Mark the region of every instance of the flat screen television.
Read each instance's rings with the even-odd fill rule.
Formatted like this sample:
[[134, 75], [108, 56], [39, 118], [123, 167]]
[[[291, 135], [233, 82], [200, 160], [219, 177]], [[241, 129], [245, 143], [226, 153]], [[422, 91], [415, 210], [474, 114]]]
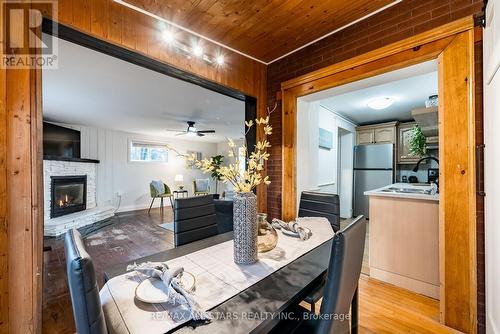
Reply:
[[52, 158], [56, 157], [67, 158], [73, 158], [77, 159], [81, 158], [80, 148], [81, 136], [80, 131], [75, 130], [45, 122], [43, 124], [43, 156]]

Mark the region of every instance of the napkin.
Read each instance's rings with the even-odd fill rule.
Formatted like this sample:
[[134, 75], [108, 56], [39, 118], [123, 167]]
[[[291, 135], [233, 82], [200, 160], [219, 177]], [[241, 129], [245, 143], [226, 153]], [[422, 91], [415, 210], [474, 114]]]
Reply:
[[200, 307], [191, 294], [184, 289], [180, 284], [180, 278], [184, 270], [182, 267], [174, 268], [169, 268], [167, 264], [163, 262], [145, 262], [145, 263], [129, 265], [127, 267], [127, 271], [134, 270], [146, 276], [161, 279], [163, 283], [167, 288], [168, 299], [171, 304], [187, 305], [192, 319], [196, 320], [210, 321], [213, 317], [207, 312], [202, 311]]
[[276, 218], [274, 218], [271, 223], [274, 228], [277, 229], [283, 229], [291, 232], [297, 234], [298, 237], [302, 240], [308, 240], [312, 234], [312, 232], [307, 228], [306, 228], [299, 226], [299, 218], [295, 221], [285, 222]]

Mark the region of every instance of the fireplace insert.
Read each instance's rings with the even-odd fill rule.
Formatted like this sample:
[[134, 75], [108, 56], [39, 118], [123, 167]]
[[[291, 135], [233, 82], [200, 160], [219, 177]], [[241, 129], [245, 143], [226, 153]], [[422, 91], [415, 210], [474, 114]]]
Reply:
[[76, 212], [86, 210], [87, 194], [87, 175], [81, 176], [51, 176], [51, 206], [50, 217], [54, 218]]

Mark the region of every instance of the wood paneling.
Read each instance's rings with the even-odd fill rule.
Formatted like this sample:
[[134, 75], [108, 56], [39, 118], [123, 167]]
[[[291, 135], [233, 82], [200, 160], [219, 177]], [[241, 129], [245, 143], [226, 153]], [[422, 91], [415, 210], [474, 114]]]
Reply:
[[[58, 15], [52, 19], [85, 33], [140, 53], [152, 58], [169, 64], [221, 84], [238, 90], [246, 94], [257, 98], [259, 105], [258, 112], [265, 113], [265, 88], [266, 67], [262, 64], [232, 52], [226, 52], [226, 65], [222, 67], [216, 67], [195, 59], [190, 59], [168, 48], [161, 40], [162, 23], [150, 17], [125, 7], [111, 0], [58, 0]], [[205, 46], [208, 52], [221, 49], [207, 42]]]
[[476, 324], [476, 300], [477, 296], [476, 281], [476, 201], [475, 166], [475, 125], [474, 102], [474, 31], [470, 30], [456, 36], [439, 57], [439, 122], [440, 188], [445, 190], [440, 195], [441, 251], [441, 271], [442, 293], [441, 315], [444, 323], [464, 332], [475, 332]]
[[[35, 81], [34, 70], [8, 70], [6, 76], [6, 131], [6, 147], [8, 152], [6, 161], [7, 181], [8, 266], [9, 289], [8, 287], [9, 301], [8, 311], [9, 317], [9, 333], [33, 333], [39, 328], [36, 323], [38, 319], [37, 308], [41, 307], [36, 297], [39, 287], [35, 285], [39, 273], [35, 270], [41, 266], [35, 262], [41, 254], [41, 242], [34, 240], [34, 227], [36, 223], [33, 219], [34, 213], [33, 206], [36, 202], [33, 196], [32, 182], [34, 182], [33, 162], [31, 121], [33, 116], [40, 112], [32, 102], [32, 93], [35, 97], [36, 85], [40, 83]], [[35, 251], [34, 246], [40, 247]]]
[[349, 23], [367, 15], [395, 1], [392, 0], [304, 0], [272, 1], [265, 0], [243, 1], [223, 1], [207, 0], [193, 1], [177, 0], [167, 1], [145, 0], [125, 0], [126, 2], [229, 46], [265, 62], [269, 62], [325, 35]]
[[[137, 52], [157, 60], [242, 92], [246, 94], [257, 98], [257, 113], [259, 117], [266, 115], [266, 66], [236, 53], [225, 51], [225, 65], [221, 67], [216, 67], [193, 58], [189, 59], [167, 47], [161, 40], [162, 25], [157, 20], [116, 3], [112, 0], [58, 0], [58, 15], [54, 20], [100, 39], [104, 40]], [[258, 187], [258, 200], [259, 210], [266, 211], [267, 205], [267, 195], [265, 187]], [[205, 42], [204, 46], [210, 52], [218, 52], [220, 48]], [[183, 8], [183, 3], [191, 4], [183, 1], [171, 4]], [[191, 36], [183, 35], [189, 41]]]
[[[41, 103], [41, 71], [33, 70], [0, 70], [0, 251], [0, 333], [35, 333], [40, 331], [41, 307], [41, 263], [43, 235], [41, 167], [41, 122], [42, 118]], [[266, 69], [264, 65], [237, 54], [226, 54], [227, 65], [219, 68], [173, 53], [159, 41], [160, 27], [155, 20], [119, 5], [111, 0], [59, 0], [58, 13], [53, 19], [95, 37], [105, 40], [242, 92], [257, 98], [257, 115], [265, 115]], [[266, 198], [264, 193], [259, 200], [260, 210], [265, 210]]]
[[0, 69], [0, 311], [0, 333], [4, 334], [8, 333], [8, 296], [8, 249], [9, 243], [8, 239], [7, 218], [7, 195], [6, 191], [7, 187], [6, 166], [7, 149], [6, 148], [6, 128], [6, 72], [4, 69]]
[[296, 214], [296, 118], [297, 98], [322, 90], [432, 59], [440, 58], [440, 75], [446, 76], [446, 89], [441, 81], [440, 88], [440, 108], [447, 108], [440, 122], [440, 155], [447, 151], [447, 156], [441, 156], [441, 161], [447, 160], [441, 172], [441, 193], [444, 200], [440, 202], [440, 223], [445, 244], [444, 252], [445, 264], [440, 263], [440, 270], [445, 273], [442, 301], [446, 299], [443, 310], [445, 323], [465, 332], [476, 333], [476, 268], [475, 226], [476, 222], [474, 164], [475, 125], [474, 120], [474, 98], [472, 92], [474, 86], [473, 18], [469, 17], [353, 58], [283, 83], [282, 88], [282, 129], [283, 157], [282, 218], [291, 220]]

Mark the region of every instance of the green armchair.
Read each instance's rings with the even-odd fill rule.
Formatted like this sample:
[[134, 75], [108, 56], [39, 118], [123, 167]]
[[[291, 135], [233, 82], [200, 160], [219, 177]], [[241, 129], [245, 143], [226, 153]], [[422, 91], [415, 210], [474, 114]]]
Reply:
[[163, 199], [167, 197], [170, 201], [172, 207], [173, 209], [173, 199], [172, 201], [173, 195], [170, 189], [167, 185], [167, 184], [163, 183], [164, 188], [164, 192], [160, 192], [155, 185], [155, 182], [162, 184], [160, 183], [162, 182], [154, 181], [153, 180], [150, 184], [150, 194], [152, 198], [152, 200], [148, 213], [149, 214], [153, 205], [154, 201], [156, 198], [160, 198], [160, 210], [163, 211]]

